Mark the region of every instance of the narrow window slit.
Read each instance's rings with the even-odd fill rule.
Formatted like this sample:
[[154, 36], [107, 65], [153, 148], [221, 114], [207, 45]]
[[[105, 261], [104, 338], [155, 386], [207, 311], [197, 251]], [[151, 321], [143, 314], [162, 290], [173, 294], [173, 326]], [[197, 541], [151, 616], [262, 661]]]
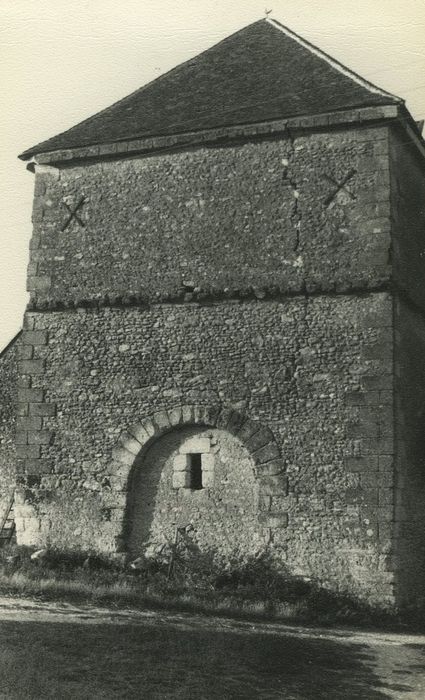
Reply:
[[201, 453], [195, 453], [189, 455], [190, 481], [190, 488], [194, 490], [199, 490], [203, 488], [202, 479], [202, 457]]

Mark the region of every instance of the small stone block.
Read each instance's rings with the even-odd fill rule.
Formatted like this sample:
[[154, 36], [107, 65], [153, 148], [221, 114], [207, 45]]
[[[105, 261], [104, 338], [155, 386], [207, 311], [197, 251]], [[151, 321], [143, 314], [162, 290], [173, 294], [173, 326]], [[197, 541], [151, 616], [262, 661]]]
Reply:
[[185, 488], [189, 487], [190, 483], [190, 473], [183, 471], [174, 471], [172, 477], [172, 485], [174, 489], [181, 488]]
[[203, 437], [199, 437], [195, 436], [188, 439], [180, 446], [179, 451], [182, 454], [205, 453], [210, 452], [210, 442], [209, 438]]
[[44, 360], [37, 359], [35, 360], [22, 360], [18, 362], [19, 372], [23, 374], [35, 375], [36, 374], [43, 374], [45, 365]]
[[213, 471], [203, 471], [202, 476], [202, 484], [204, 488], [212, 487], [214, 483], [214, 475]]
[[178, 472], [181, 471], [187, 471], [189, 467], [189, 459], [187, 454], [177, 454], [173, 461], [173, 467], [174, 471]]
[[202, 471], [213, 471], [214, 467], [214, 455], [211, 453], [203, 453], [201, 457]]

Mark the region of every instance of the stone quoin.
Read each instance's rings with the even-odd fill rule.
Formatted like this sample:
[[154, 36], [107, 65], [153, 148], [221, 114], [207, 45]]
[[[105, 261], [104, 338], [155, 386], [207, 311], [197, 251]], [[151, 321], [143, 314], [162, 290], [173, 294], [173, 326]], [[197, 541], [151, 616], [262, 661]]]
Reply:
[[[36, 178], [28, 275], [29, 303], [20, 337], [0, 359], [0, 372], [11, 385], [17, 355], [18, 404], [15, 418], [7, 395], [3, 403], [5, 437], [0, 445], [3, 489], [11, 489], [10, 463], [16, 451], [15, 515], [18, 544], [137, 556], [146, 542], [172, 540], [176, 527], [189, 525], [197, 546], [225, 558], [254, 554], [264, 547], [294, 575], [312, 578], [327, 587], [381, 605], [414, 600], [425, 584], [425, 142], [402, 100], [367, 82], [269, 17], [248, 26], [93, 117], [20, 155]], [[12, 446], [11, 427], [16, 422], [16, 448]]]

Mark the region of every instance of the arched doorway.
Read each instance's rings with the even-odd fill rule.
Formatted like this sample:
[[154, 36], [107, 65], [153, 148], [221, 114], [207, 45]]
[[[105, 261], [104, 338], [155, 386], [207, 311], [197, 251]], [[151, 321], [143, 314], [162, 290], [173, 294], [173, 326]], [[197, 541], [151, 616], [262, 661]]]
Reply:
[[248, 450], [237, 437], [223, 429], [188, 425], [168, 432], [154, 441], [149, 448], [136, 459], [130, 487], [128, 509], [128, 550], [132, 556], [138, 556], [149, 541], [158, 545], [173, 541], [177, 527], [190, 527], [192, 541], [203, 552], [210, 552], [224, 558], [253, 554], [262, 544], [262, 530], [258, 515], [259, 486], [254, 473], [255, 463]]
[[197, 523], [195, 536], [199, 538], [199, 546], [214, 548], [221, 554], [243, 552], [249, 544], [256, 551], [258, 538], [262, 537], [264, 543], [272, 542], [276, 531], [287, 526], [288, 514], [283, 507], [287, 489], [284, 460], [270, 428], [226, 406], [183, 405], [154, 413], [121, 433], [120, 439], [113, 449], [108, 469], [111, 490], [108, 499], [116, 514], [114, 520], [117, 524], [115, 539], [118, 550], [136, 553], [145, 541], [152, 537], [169, 537], [171, 531], [177, 527]]

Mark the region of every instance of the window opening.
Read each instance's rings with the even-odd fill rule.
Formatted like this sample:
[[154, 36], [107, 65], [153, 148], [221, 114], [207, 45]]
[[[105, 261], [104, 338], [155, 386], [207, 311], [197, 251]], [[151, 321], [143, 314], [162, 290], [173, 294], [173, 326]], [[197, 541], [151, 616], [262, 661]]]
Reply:
[[189, 455], [190, 484], [190, 488], [195, 490], [199, 490], [203, 488], [202, 479], [202, 453], [195, 453]]

